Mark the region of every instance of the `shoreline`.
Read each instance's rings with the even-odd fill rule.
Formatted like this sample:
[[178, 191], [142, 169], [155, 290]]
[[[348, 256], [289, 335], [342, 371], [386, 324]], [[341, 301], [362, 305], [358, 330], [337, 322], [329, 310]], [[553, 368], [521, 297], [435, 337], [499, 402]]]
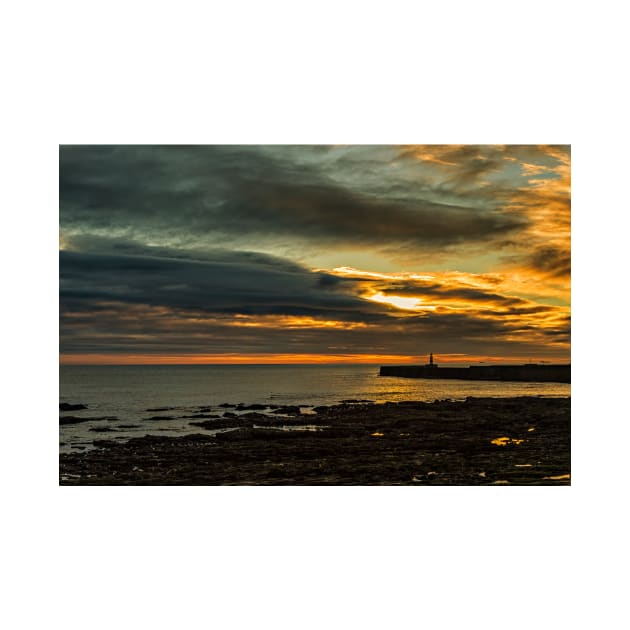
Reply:
[[96, 439], [94, 450], [60, 455], [60, 485], [570, 485], [570, 398], [523, 396], [503, 398], [468, 398], [464, 401], [406, 402], [375, 404], [355, 403], [318, 407], [316, 414], [299, 414], [290, 418], [251, 413], [226, 420], [210, 418], [196, 425], [203, 429], [226, 429], [214, 435], [195, 433], [179, 437], [145, 436], [130, 439], [124, 443]]

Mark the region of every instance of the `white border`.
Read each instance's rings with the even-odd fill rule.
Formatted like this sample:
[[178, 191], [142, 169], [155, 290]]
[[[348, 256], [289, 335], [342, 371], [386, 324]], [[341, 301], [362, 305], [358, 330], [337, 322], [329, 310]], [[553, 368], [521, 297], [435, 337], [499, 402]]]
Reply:
[[[622, 58], [627, 58], [625, 21], [611, 1], [596, 6], [533, 1], [524, 6], [493, 2], [295, 4], [287, 2], [177, 3], [12, 3], [5, 20], [5, 60], [11, 52], [5, 96], [9, 139], [4, 152], [9, 195], [5, 203], [5, 330], [8, 403], [3, 471], [8, 493], [5, 516], [6, 627], [125, 628], [151, 627], [290, 628], [352, 627], [519, 628], [591, 625], [616, 628], [627, 616], [614, 567], [627, 559], [625, 503], [615, 487], [622, 478], [627, 429], [621, 398], [626, 388], [613, 353], [624, 356], [617, 270], [624, 268], [625, 232], [620, 221], [625, 180]], [[57, 488], [56, 431], [49, 414], [57, 405], [57, 144], [70, 143], [281, 143], [540, 142], [573, 144], [574, 359], [573, 488], [94, 488]]]

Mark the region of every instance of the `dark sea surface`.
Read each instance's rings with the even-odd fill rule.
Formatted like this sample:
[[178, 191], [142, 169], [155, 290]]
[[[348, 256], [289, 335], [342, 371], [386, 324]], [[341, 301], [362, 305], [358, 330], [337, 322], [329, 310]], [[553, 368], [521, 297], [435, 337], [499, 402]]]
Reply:
[[380, 366], [368, 365], [238, 365], [154, 366], [60, 366], [60, 402], [88, 405], [86, 410], [60, 412], [60, 416], [71, 416], [94, 419], [76, 424], [60, 425], [60, 453], [91, 448], [94, 439], [122, 440], [147, 434], [162, 435], [182, 435], [188, 433], [214, 433], [189, 424], [196, 419], [183, 417], [201, 413], [221, 414], [235, 411], [218, 406], [224, 404], [301, 405], [306, 424], [314, 406], [337, 404], [345, 400], [367, 400], [378, 403], [387, 401], [461, 399], [468, 397], [551, 396], [570, 397], [570, 384], [449, 380], [410, 379], [378, 376]]

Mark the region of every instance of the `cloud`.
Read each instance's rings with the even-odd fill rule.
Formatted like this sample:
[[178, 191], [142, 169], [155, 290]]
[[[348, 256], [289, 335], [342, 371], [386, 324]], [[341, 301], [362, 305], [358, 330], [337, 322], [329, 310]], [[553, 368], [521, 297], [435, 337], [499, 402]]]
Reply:
[[[299, 353], [413, 354], [431, 346], [444, 353], [483, 353], [485, 345], [507, 354], [537, 348], [539, 356], [550, 338], [565, 339], [569, 330], [562, 310], [463, 284], [461, 274], [422, 280], [372, 275], [347, 277], [307, 269], [288, 260], [256, 253], [223, 250], [205, 251], [197, 258], [191, 251], [144, 247], [129, 241], [79, 239], [78, 243], [115, 253], [88, 253], [70, 250], [60, 251], [60, 314], [61, 350], [63, 354], [118, 353], [170, 354], [229, 353]], [[379, 291], [386, 295], [416, 295], [437, 304], [435, 312], [411, 312], [369, 300], [369, 296]], [[495, 288], [494, 277], [482, 281]], [[464, 276], [470, 282], [476, 277]]]
[[[288, 239], [297, 239], [317, 248], [333, 244], [351, 248], [369, 245], [378, 247], [433, 248], [473, 242], [486, 242], [524, 227], [521, 217], [503, 213], [490, 205], [480, 206], [469, 198], [441, 195], [437, 187], [423, 186], [422, 181], [396, 180], [397, 191], [392, 192], [392, 174], [388, 172], [387, 163], [365, 166], [380, 186], [374, 187], [345, 154], [334, 162], [334, 167], [321, 159], [322, 149], [310, 147], [284, 147], [283, 154], [260, 147], [69, 147], [60, 148], [60, 218], [62, 232], [124, 235], [153, 242], [187, 244], [230, 242], [249, 243], [262, 240], [278, 248]], [[481, 168], [475, 163], [469, 168]]]
[[[357, 308], [357, 299], [334, 290], [338, 282], [322, 273], [313, 273], [289, 261], [254, 253], [220, 250], [205, 253], [202, 259], [192, 258], [190, 253], [159, 248], [159, 254], [146, 248], [143, 255], [117, 254], [95, 254], [64, 250], [60, 252], [60, 297], [62, 305], [71, 304], [73, 308], [93, 308], [94, 302], [118, 302], [193, 309], [210, 312], [264, 314], [278, 313], [289, 314], [310, 314], [315, 310], [319, 312], [333, 312], [340, 316]], [[364, 305], [369, 312], [369, 305]]]
[[560, 247], [546, 246], [540, 246], [527, 257], [527, 262], [534, 268], [552, 276], [561, 277], [569, 276], [571, 272], [571, 254], [570, 250]]
[[[63, 353], [182, 354], [211, 353], [423, 354], [428, 352], [514, 356], [557, 356], [568, 352], [570, 337], [570, 152], [568, 147], [496, 145], [424, 146], [64, 146], [60, 148], [60, 263], [61, 349]], [[349, 266], [362, 266], [370, 271], [355, 271]]]

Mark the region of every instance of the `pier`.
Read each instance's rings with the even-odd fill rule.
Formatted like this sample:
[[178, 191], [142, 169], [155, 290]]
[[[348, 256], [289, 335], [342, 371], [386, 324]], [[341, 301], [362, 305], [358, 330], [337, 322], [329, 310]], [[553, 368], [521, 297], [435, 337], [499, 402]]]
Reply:
[[433, 355], [431, 355], [430, 363], [422, 365], [381, 366], [379, 376], [391, 376], [409, 378], [446, 379], [509, 381], [552, 382], [571, 383], [571, 364], [532, 364], [510, 365], [480, 365], [465, 367], [440, 367], [433, 362]]

